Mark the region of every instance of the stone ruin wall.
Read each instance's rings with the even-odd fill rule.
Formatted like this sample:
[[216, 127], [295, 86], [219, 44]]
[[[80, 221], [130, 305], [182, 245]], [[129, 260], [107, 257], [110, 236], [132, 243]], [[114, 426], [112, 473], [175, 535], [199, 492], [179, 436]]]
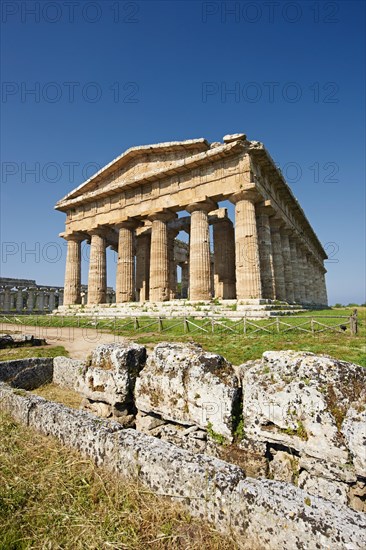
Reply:
[[[74, 447], [86, 456], [122, 475], [137, 477], [158, 494], [170, 495], [186, 505], [193, 514], [213, 522], [217, 528], [232, 535], [244, 549], [279, 549], [307, 548], [362, 549], [366, 543], [365, 490], [366, 473], [364, 368], [308, 353], [294, 352], [266, 352], [262, 359], [234, 368], [222, 357], [204, 352], [196, 346], [162, 343], [146, 358], [146, 349], [136, 344], [98, 346], [88, 362], [63, 358], [14, 361], [0, 365], [0, 407], [9, 412], [17, 419], [47, 435], [54, 435], [64, 444]], [[83, 407], [90, 411], [73, 410], [18, 389], [30, 390], [51, 380], [61, 386], [79, 391], [84, 397]], [[329, 397], [333, 394], [344, 415], [341, 424]], [[109, 419], [97, 418], [96, 413]]]

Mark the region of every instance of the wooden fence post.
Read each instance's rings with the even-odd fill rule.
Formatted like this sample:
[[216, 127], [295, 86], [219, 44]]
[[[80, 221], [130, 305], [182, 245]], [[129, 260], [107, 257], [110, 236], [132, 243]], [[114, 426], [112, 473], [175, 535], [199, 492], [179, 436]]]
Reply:
[[358, 312], [355, 308], [352, 314], [349, 319], [350, 321], [350, 331], [352, 335], [356, 335], [358, 331], [358, 321], [357, 316], [358, 318]]

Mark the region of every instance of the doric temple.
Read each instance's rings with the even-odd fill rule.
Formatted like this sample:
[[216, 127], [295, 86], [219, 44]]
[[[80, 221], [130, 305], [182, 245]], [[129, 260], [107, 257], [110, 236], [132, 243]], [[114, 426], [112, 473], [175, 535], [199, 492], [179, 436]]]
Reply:
[[[60, 235], [68, 241], [64, 294], [64, 305], [81, 304], [81, 242], [90, 242], [90, 257], [87, 300], [89, 305], [106, 303], [106, 248], [110, 247], [118, 253], [116, 284], [116, 302], [146, 301], [160, 302], [177, 298], [177, 265], [181, 266], [182, 280], [190, 300], [235, 299], [244, 301], [277, 300], [295, 304], [327, 305], [324, 261], [327, 256], [301, 207], [262, 143], [248, 140], [244, 134], [225, 135], [222, 143], [197, 139], [134, 147], [129, 149], [59, 201], [54, 208], [67, 214], [65, 232]], [[235, 224], [229, 219], [226, 208], [219, 208], [220, 201], [229, 201], [235, 205]], [[185, 244], [175, 238], [181, 230], [189, 234], [189, 244]], [[189, 214], [178, 217], [179, 212]]]

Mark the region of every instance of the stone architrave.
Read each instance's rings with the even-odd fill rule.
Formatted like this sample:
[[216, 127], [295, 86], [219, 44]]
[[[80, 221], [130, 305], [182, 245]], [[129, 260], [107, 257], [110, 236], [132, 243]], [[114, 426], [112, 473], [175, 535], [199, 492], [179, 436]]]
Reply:
[[204, 202], [196, 203], [189, 205], [186, 209], [191, 215], [190, 246], [190, 272], [189, 276], [190, 282], [190, 300], [211, 300], [211, 258], [209, 228], [208, 213], [218, 207], [211, 201]]
[[88, 283], [88, 305], [95, 305], [105, 303], [106, 299], [106, 241], [103, 230], [97, 229], [89, 233], [91, 236], [89, 274]]
[[255, 208], [255, 203], [258, 199], [258, 193], [252, 188], [240, 192], [230, 197], [230, 201], [235, 204], [235, 254], [236, 276], [236, 295], [237, 299], [257, 299], [262, 297], [262, 289], [260, 273], [260, 266], [258, 246], [258, 239]]

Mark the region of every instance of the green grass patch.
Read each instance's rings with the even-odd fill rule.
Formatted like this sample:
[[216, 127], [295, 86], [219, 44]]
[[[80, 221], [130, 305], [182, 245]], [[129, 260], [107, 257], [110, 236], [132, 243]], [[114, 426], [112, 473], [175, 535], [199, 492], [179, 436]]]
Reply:
[[47, 357], [68, 356], [67, 350], [62, 346], [42, 346], [38, 347], [34, 346], [27, 347], [13, 348], [8, 348], [0, 350], [0, 361], [16, 360], [17, 359]]

